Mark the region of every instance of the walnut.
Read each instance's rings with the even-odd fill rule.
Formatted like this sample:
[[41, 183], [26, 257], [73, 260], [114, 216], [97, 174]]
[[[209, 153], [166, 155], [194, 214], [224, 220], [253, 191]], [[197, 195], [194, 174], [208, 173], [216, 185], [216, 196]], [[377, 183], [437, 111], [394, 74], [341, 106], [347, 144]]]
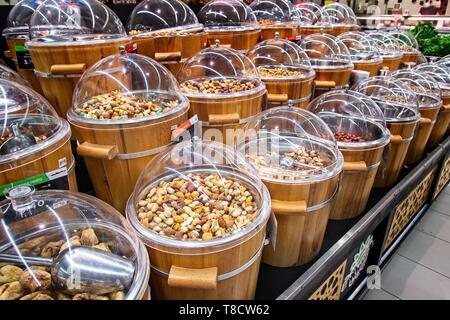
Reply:
[[111, 252], [111, 250], [110, 250], [108, 245], [105, 243], [101, 243], [99, 244], [94, 246], [94, 248], [96, 248], [104, 251]]
[[25, 294], [24, 289], [21, 285], [19, 281], [14, 281], [0, 286], [0, 300], [15, 300], [19, 298]]
[[63, 244], [60, 249], [59, 252], [61, 252], [70, 246], [73, 247], [77, 246], [81, 246], [80, 237], [78, 236], [74, 236], [70, 238], [69, 241]]
[[36, 291], [38, 292], [31, 293], [19, 299], [22, 300], [54, 300], [51, 296], [51, 295], [49, 291]]
[[109, 298], [112, 300], [125, 300], [125, 295], [123, 291], [120, 291], [116, 292], [109, 294]]
[[0, 268], [0, 284], [9, 283], [9, 282], [18, 281], [23, 271], [22, 269], [16, 266], [8, 265], [6, 265]]
[[80, 294], [76, 294], [73, 298], [73, 300], [109, 300], [109, 298], [105, 296], [98, 295], [86, 293], [82, 293]]
[[55, 257], [59, 252], [61, 247], [64, 243], [64, 241], [63, 240], [59, 240], [61, 241], [50, 242], [45, 245], [42, 250], [40, 254], [43, 257]]
[[82, 231], [82, 232], [80, 241], [82, 245], [89, 246], [94, 246], [98, 244], [99, 242], [99, 241], [93, 229], [91, 228], [89, 228]]
[[48, 272], [41, 270], [26, 270], [21, 276], [19, 281], [23, 288], [30, 292], [34, 292], [40, 290], [45, 290], [49, 288], [51, 284], [51, 276]]

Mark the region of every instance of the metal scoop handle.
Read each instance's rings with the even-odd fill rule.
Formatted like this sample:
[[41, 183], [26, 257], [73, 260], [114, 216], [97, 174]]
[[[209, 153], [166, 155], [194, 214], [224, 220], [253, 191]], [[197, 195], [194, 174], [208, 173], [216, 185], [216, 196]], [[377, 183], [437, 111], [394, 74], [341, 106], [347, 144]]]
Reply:
[[45, 266], [52, 266], [53, 260], [52, 258], [39, 257], [27, 256], [21, 256], [13, 254], [0, 253], [0, 261], [10, 263], [16, 265], [20, 265], [24, 264], [24, 262], [31, 264]]

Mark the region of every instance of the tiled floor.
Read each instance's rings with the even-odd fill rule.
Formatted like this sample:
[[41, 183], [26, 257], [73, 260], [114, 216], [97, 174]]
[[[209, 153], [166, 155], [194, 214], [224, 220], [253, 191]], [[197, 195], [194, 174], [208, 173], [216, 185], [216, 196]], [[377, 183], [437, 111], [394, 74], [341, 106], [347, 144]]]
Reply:
[[394, 255], [384, 268], [381, 275], [381, 290], [369, 290], [361, 299], [366, 300], [379, 300], [438, 299], [450, 299], [450, 184], [444, 190], [428, 211], [424, 215], [397, 250]]

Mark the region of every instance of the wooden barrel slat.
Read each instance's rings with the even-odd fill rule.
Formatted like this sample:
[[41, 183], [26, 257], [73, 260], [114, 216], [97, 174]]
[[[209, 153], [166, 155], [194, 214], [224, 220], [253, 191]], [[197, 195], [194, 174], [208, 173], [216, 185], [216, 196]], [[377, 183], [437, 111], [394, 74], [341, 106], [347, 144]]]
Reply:
[[365, 71], [369, 72], [369, 76], [371, 77], [376, 76], [378, 75], [380, 70], [382, 66], [382, 61], [378, 62], [353, 62], [355, 69], [356, 70]]
[[450, 97], [443, 97], [443, 106], [446, 106], [446, 108], [442, 107], [439, 113], [435, 124], [430, 135], [428, 143], [429, 147], [433, 147], [440, 143], [443, 140], [447, 133], [447, 129], [449, 128], [450, 122], [450, 110], [448, 109], [450, 105]]
[[278, 33], [280, 39], [286, 39], [290, 38], [295, 37], [298, 35], [298, 29], [293, 27], [294, 26], [288, 26], [286, 27], [272, 27], [274, 28], [268, 27], [263, 27], [261, 31], [261, 41], [273, 39], [275, 38], [275, 34]]
[[385, 68], [390, 71], [394, 71], [399, 69], [401, 65], [403, 57], [401, 56], [399, 57], [383, 57], [382, 68]]
[[265, 83], [269, 98], [267, 107], [269, 108], [279, 106], [281, 102], [270, 102], [270, 95], [273, 94], [277, 95], [279, 94], [286, 95], [287, 97], [286, 101], [282, 102], [285, 106], [288, 100], [294, 100], [307, 99], [300, 102], [295, 102], [294, 105], [298, 107], [303, 106], [309, 102], [308, 97], [311, 97], [313, 88], [313, 78], [305, 79], [286, 79], [280, 80], [276, 79], [272, 80], [266, 78], [262, 80]]
[[249, 30], [251, 31], [231, 32], [208, 31], [208, 45], [214, 45], [216, 40], [219, 40], [221, 45], [228, 45], [232, 48], [239, 51], [247, 51], [253, 49], [259, 41], [260, 37], [261, 30]]

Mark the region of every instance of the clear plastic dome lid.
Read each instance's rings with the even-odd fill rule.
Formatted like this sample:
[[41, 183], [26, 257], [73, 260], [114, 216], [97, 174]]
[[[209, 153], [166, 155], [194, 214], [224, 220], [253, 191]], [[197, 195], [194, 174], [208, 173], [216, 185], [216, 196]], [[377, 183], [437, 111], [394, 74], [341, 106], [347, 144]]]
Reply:
[[334, 67], [332, 68], [347, 67], [353, 64], [352, 63], [349, 51], [344, 43], [337, 38], [331, 35], [323, 33], [307, 35], [300, 44], [301, 48], [306, 52], [310, 59], [311, 65], [315, 68], [327, 68]]
[[183, 2], [179, 0], [146, 0], [139, 3], [133, 10], [128, 20], [127, 27], [128, 32], [132, 35], [144, 33], [159, 35], [158, 31], [163, 31], [165, 34], [185, 32], [183, 33], [202, 30], [203, 26], [199, 22], [194, 12]]
[[369, 38], [374, 40], [376, 46], [383, 57], [400, 57], [403, 53], [401, 46], [398, 40], [387, 32], [376, 31], [372, 32], [366, 33]]
[[419, 108], [434, 108], [442, 104], [442, 93], [440, 88], [436, 80], [427, 73], [419, 72], [413, 69], [402, 69], [394, 72], [389, 76], [391, 76], [401, 82], [412, 91], [416, 94], [417, 98], [418, 98]]
[[234, 49], [223, 47], [218, 44], [212, 47], [207, 48], [190, 58], [184, 63], [178, 74], [178, 78], [181, 90], [186, 96], [216, 97], [214, 98], [227, 97], [251, 93], [261, 90], [264, 86], [260, 78], [256, 67], [248, 57]]
[[27, 80], [26, 80], [20, 75], [16, 72], [5, 65], [1, 64], [0, 65], [0, 79], [8, 80], [11, 81], [16, 82], [22, 85], [30, 87], [30, 85]]
[[253, 11], [259, 23], [263, 27], [269, 27], [279, 25], [286, 25], [292, 23], [295, 18], [295, 12], [292, 5], [289, 1], [285, 0], [254, 0], [250, 5], [250, 7]]
[[260, 43], [246, 55], [250, 58], [257, 68], [262, 79], [269, 78], [269, 79], [278, 78], [307, 78], [314, 77], [314, 71], [311, 66], [308, 56], [299, 46], [291, 41], [284, 40], [277, 38], [264, 41]]
[[41, 96], [31, 89], [15, 82], [0, 80], [0, 122], [2, 125], [0, 140], [0, 164], [4, 164], [36, 153], [51, 146], [65, 138], [67, 140], [70, 136], [70, 129], [66, 121], [63, 121], [49, 103]]
[[44, 0], [21, 0], [13, 7], [8, 15], [6, 23], [6, 27], [3, 31], [3, 36], [28, 36], [29, 32], [30, 22], [32, 14], [34, 13], [36, 9]]
[[145, 56], [137, 54], [116, 54], [102, 59], [88, 69], [80, 79], [75, 89], [73, 97], [73, 105], [68, 114], [68, 121], [110, 125], [133, 123], [147, 121], [159, 121], [163, 118], [181, 111], [185, 111], [189, 106], [187, 99], [179, 93], [177, 81], [171, 73], [159, 63]]
[[300, 184], [328, 179], [340, 173], [343, 165], [343, 159], [333, 134], [325, 122], [311, 112], [298, 108], [288, 106], [269, 109], [259, 114], [245, 126], [245, 133], [246, 141], [238, 145], [238, 151], [245, 156], [250, 163], [255, 166], [260, 177], [265, 181]]
[[46, 0], [36, 9], [31, 18], [30, 25], [30, 34], [31, 40], [41, 43], [51, 44], [65, 42], [92, 42], [118, 38], [126, 36], [125, 29], [118, 16], [109, 8], [104, 4], [95, 0], [71, 1], [73, 0]]
[[198, 16], [199, 22], [203, 24], [206, 31], [229, 31], [252, 30], [261, 29], [255, 15], [251, 8], [240, 0], [212, 0], [202, 7], [197, 16]]
[[334, 134], [339, 146], [345, 148], [364, 148], [377, 146], [385, 144], [389, 141], [390, 133], [387, 129], [383, 112], [373, 100], [367, 96], [358, 92], [347, 90], [338, 90], [325, 93], [312, 101], [308, 106], [308, 110], [317, 115], [325, 122]]
[[350, 53], [351, 58], [353, 62], [368, 62], [383, 61], [375, 41], [362, 32], [355, 32], [351, 31], [340, 34], [337, 38], [345, 44], [348, 49]]
[[417, 41], [413, 34], [407, 31], [403, 31], [397, 30], [388, 33], [393, 37], [399, 42], [400, 46], [400, 48], [404, 53], [408, 54], [414, 54], [419, 53], [419, 46]]
[[336, 2], [323, 6], [323, 10], [327, 13], [330, 18], [332, 25], [342, 25], [349, 26], [358, 25], [355, 13], [353, 11], [350, 7], [346, 5], [341, 3]]
[[442, 65], [429, 63], [424, 63], [415, 67], [414, 70], [421, 74], [425, 73], [436, 80], [440, 88], [443, 96], [450, 96], [450, 69], [446, 68]]
[[268, 220], [271, 209], [270, 195], [252, 166], [232, 148], [221, 143], [205, 141], [195, 138], [191, 141], [184, 141], [168, 149], [152, 160], [142, 172], [127, 206], [127, 217], [145, 243], [150, 246], [155, 243], [167, 245], [175, 250], [180, 249], [213, 247], [219, 251], [222, 245], [238, 244], [244, 237], [249, 237], [262, 228]]
[[311, 2], [305, 2], [303, 3], [298, 3], [294, 4], [294, 8], [295, 16], [293, 17], [297, 18], [297, 21], [300, 26], [314, 26], [321, 27], [319, 26], [327, 27], [331, 27], [331, 19], [328, 14], [328, 13], [323, 10], [320, 6], [315, 3]]
[[418, 99], [415, 93], [403, 83], [393, 78], [384, 76], [378, 76], [376, 77], [371, 77], [357, 83], [352, 89], [353, 90], [364, 94], [376, 102], [383, 112], [386, 122], [402, 122], [415, 121], [420, 118], [420, 114], [418, 110]]
[[[24, 185], [10, 189], [6, 193], [7, 200], [0, 202], [0, 253], [22, 258], [22, 262], [13, 267], [4, 257], [0, 257], [0, 265], [13, 271], [17, 277], [9, 280], [10, 286], [18, 286], [21, 290], [14, 291], [18, 296], [9, 298], [16, 299], [33, 300], [38, 292], [42, 298], [60, 300], [72, 299], [76, 300], [141, 299], [148, 285], [149, 273], [149, 264], [147, 251], [123, 216], [112, 207], [98, 199], [85, 194], [65, 191], [35, 191], [32, 186]], [[58, 261], [52, 268], [43, 266], [42, 260], [50, 262], [54, 259]]]

